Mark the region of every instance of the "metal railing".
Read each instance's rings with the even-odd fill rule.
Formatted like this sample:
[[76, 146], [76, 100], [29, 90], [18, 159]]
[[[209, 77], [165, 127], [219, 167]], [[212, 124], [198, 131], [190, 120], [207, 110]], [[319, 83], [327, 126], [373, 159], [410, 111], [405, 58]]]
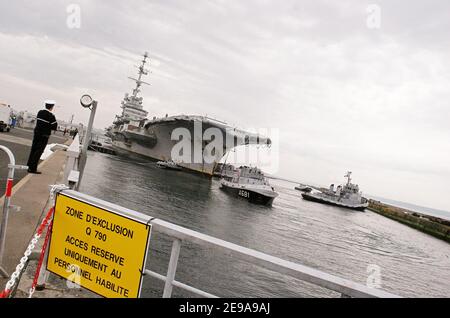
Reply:
[[4, 277], [8, 277], [6, 270], [2, 268], [3, 263], [3, 259], [6, 242], [6, 234], [9, 215], [9, 211], [12, 210], [18, 211], [20, 208], [16, 206], [11, 206], [11, 199], [12, 191], [15, 169], [20, 169], [24, 170], [28, 169], [28, 166], [16, 165], [15, 159], [14, 155], [9, 148], [0, 145], [0, 150], [4, 151], [9, 158], [8, 173], [6, 185], [3, 205], [3, 209], [2, 218], [0, 226], [0, 275]]
[[77, 186], [79, 179], [79, 162], [81, 153], [80, 144], [79, 134], [77, 134], [69, 147], [66, 151], [66, 155], [67, 159], [65, 165], [63, 179], [63, 183], [71, 187], [72, 188]]
[[190, 242], [208, 248], [212, 248], [237, 259], [248, 262], [278, 273], [293, 277], [302, 281], [340, 293], [344, 297], [370, 297], [397, 298], [399, 296], [377, 289], [370, 288], [358, 283], [329, 274], [303, 265], [288, 261], [207, 235], [158, 219], [153, 218], [132, 210], [71, 190], [64, 190], [63, 192], [70, 196], [109, 210], [116, 211], [142, 222], [152, 224], [153, 230], [167, 235], [173, 239], [173, 243], [166, 277], [149, 269], [145, 269], [144, 274], [155, 278], [165, 282], [163, 294], [163, 298], [167, 298], [171, 297], [173, 287], [177, 287], [193, 293], [198, 296], [203, 297], [219, 297], [217, 296], [175, 280], [176, 271], [182, 242]]

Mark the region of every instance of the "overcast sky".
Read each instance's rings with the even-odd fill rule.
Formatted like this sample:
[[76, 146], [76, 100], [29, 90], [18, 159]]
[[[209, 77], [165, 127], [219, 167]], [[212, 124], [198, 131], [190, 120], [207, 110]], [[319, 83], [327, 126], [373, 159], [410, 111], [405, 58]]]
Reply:
[[[345, 171], [353, 170], [355, 180], [365, 193], [442, 209], [450, 210], [450, 1], [440, 1], [301, 1], [297, 0], [133, 1], [106, 0], [102, 1], [0, 1], [0, 100], [18, 109], [39, 110], [45, 98], [55, 99], [59, 106], [55, 111], [57, 118], [67, 120], [75, 113], [75, 122], [87, 122], [88, 112], [79, 106], [79, 96], [89, 92], [100, 102], [95, 127], [108, 127], [120, 110], [120, 102], [125, 92], [130, 92], [134, 84], [126, 78], [135, 74], [140, 53], [150, 52], [152, 73], [147, 79], [152, 85], [143, 89], [144, 105], [150, 116], [185, 114], [209, 115], [241, 127], [270, 128], [280, 129], [280, 176], [317, 184], [342, 183]], [[81, 10], [81, 28], [69, 28], [67, 7], [72, 3], [78, 4]]]

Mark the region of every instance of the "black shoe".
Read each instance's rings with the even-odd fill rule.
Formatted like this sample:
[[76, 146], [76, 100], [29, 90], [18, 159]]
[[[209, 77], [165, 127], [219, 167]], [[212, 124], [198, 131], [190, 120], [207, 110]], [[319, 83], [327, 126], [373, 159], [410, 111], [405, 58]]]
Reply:
[[41, 291], [45, 290], [45, 284], [41, 285], [36, 285], [35, 290], [37, 291]]
[[38, 171], [34, 171], [28, 170], [28, 173], [35, 174], [42, 174], [42, 173]]

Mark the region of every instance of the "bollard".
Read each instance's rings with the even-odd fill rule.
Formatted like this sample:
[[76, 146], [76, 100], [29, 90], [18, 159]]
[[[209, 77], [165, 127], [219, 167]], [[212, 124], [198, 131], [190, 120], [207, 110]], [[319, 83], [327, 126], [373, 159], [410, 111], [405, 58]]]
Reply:
[[3, 277], [8, 278], [9, 276], [2, 266], [5, 246], [6, 236], [6, 232], [9, 214], [10, 206], [11, 208], [10, 202], [12, 191], [14, 175], [15, 169], [28, 169], [28, 166], [15, 166], [15, 159], [13, 153], [6, 147], [0, 145], [0, 150], [3, 150], [8, 155], [10, 163], [8, 166], [8, 175], [6, 185], [6, 189], [4, 199], [2, 221], [0, 227], [0, 273]]

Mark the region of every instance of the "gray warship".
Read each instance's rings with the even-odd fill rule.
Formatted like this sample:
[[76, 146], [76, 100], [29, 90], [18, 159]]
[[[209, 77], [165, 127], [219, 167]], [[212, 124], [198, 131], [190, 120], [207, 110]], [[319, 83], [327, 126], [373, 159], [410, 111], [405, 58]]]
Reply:
[[357, 210], [364, 211], [368, 207], [369, 203], [367, 199], [363, 198], [358, 185], [351, 183], [351, 172], [349, 171], [345, 176], [347, 179], [347, 183], [343, 185], [339, 185], [335, 191], [334, 184], [330, 185], [330, 189], [324, 189], [320, 192], [302, 193], [302, 197], [306, 200], [352, 209]]
[[[227, 152], [240, 145], [250, 145], [254, 144], [271, 146], [271, 142], [269, 138], [235, 128], [222, 121], [204, 116], [185, 115], [169, 116], [147, 120], [148, 113], [143, 106], [143, 98], [139, 96], [142, 85], [150, 85], [141, 79], [150, 72], [146, 68], [149, 56], [146, 51], [140, 64], [137, 78], [128, 77], [137, 84], [131, 94], [126, 93], [121, 105], [122, 113], [116, 116], [112, 126], [107, 129], [107, 135], [112, 139], [112, 146], [119, 155], [125, 155], [136, 154], [157, 161], [176, 161], [177, 165], [185, 169], [201, 173], [210, 176], [214, 174], [215, 167]], [[189, 141], [192, 151], [185, 161], [178, 158], [172, 158], [173, 150], [180, 140], [172, 137], [175, 129], [181, 129], [189, 134]], [[216, 128], [221, 132], [223, 141], [221, 149], [212, 149], [208, 145], [214, 140], [202, 137], [209, 128]], [[206, 161], [205, 150], [212, 150]]]

